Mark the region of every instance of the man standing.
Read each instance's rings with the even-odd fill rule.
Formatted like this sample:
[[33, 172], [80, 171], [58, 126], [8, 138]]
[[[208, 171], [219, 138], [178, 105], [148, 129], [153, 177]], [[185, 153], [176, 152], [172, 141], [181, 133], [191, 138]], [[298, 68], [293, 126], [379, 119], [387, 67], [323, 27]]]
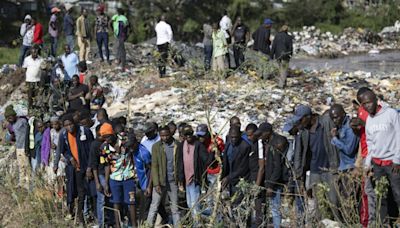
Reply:
[[178, 171], [179, 173], [178, 164], [179, 161], [177, 152], [179, 144], [172, 136], [168, 127], [166, 126], [159, 129], [161, 141], [157, 142], [153, 147], [152, 152], [151, 177], [153, 185], [152, 201], [147, 219], [149, 225], [153, 226], [155, 216], [158, 208], [164, 201], [167, 194], [168, 194], [170, 202], [173, 221], [173, 225], [177, 228], [180, 218], [178, 207]]
[[225, 69], [225, 56], [228, 51], [227, 50], [227, 42], [224, 33], [221, 29], [219, 29], [217, 24], [215, 22], [213, 25], [212, 41], [213, 43], [213, 50], [212, 67], [213, 71], [218, 73], [222, 73]]
[[41, 77], [41, 69], [40, 67], [43, 61], [43, 59], [38, 55], [39, 47], [35, 44], [31, 49], [31, 55], [25, 58], [24, 62], [23, 63], [22, 68], [26, 69], [26, 79], [25, 79], [28, 89], [28, 107], [29, 109], [33, 107], [33, 102]]
[[9, 124], [10, 125], [9, 130], [9, 134], [13, 135], [15, 142], [17, 161], [19, 172], [19, 187], [22, 187], [28, 190], [29, 188], [29, 180], [30, 174], [29, 159], [25, 150], [25, 144], [27, 127], [28, 125], [26, 119], [24, 118], [17, 117], [17, 114], [14, 109], [12, 105], [10, 105], [5, 108], [4, 116]]
[[39, 48], [38, 52], [40, 56], [40, 52], [43, 47], [43, 36], [44, 32], [43, 31], [43, 27], [36, 19], [36, 17], [32, 17], [32, 24], [34, 25], [34, 29], [33, 44], [36, 44]]
[[172, 41], [173, 37], [173, 33], [171, 27], [166, 21], [165, 15], [162, 15], [159, 22], [156, 26], [155, 29], [157, 37], [157, 42], [156, 42], [158, 50], [160, 54], [159, 71], [160, 76], [161, 78], [165, 76], [166, 76], [166, 66], [168, 55], [169, 50], [169, 46]]
[[183, 130], [185, 141], [181, 143], [178, 151], [179, 161], [178, 160], [179, 173], [178, 171], [179, 182], [186, 186], [186, 199], [188, 207], [191, 211], [192, 217], [196, 223], [198, 223], [199, 207], [198, 200], [200, 196], [201, 190], [201, 186], [205, 180], [205, 175], [206, 169], [209, 165], [210, 157], [204, 145], [195, 139], [193, 128], [189, 125], [186, 125]]
[[270, 47], [271, 43], [270, 39], [271, 27], [273, 23], [273, 21], [272, 20], [268, 18], [264, 20], [264, 24], [259, 27], [252, 35], [254, 42], [253, 46], [253, 50], [258, 51], [268, 56], [269, 59], [270, 51]]
[[112, 26], [114, 33], [115, 38], [116, 36], [116, 42], [117, 52], [116, 56], [118, 63], [122, 68], [123, 72], [125, 70], [126, 60], [126, 54], [125, 47], [124, 43], [128, 37], [128, 28], [129, 24], [128, 20], [124, 14], [124, 11], [120, 8], [117, 9], [117, 14], [113, 16], [111, 20], [112, 22]]
[[286, 85], [286, 80], [288, 72], [289, 64], [290, 59], [293, 53], [293, 40], [292, 36], [288, 35], [288, 27], [287, 25], [283, 25], [280, 30], [278, 34], [277, 33], [275, 37], [272, 46], [271, 55], [271, 59], [275, 59], [278, 61], [280, 72], [279, 87], [283, 89]]
[[83, 8], [82, 7], [81, 16], [77, 18], [76, 25], [76, 29], [77, 27], [76, 33], [79, 49], [79, 57], [80, 61], [87, 61], [89, 58], [90, 49], [91, 31], [88, 17], [88, 13], [87, 9]]
[[50, 10], [52, 14], [50, 18], [48, 31], [50, 36], [51, 48], [51, 53], [50, 51], [51, 56], [55, 57], [57, 56], [56, 51], [57, 53], [58, 35], [58, 30], [57, 15], [60, 11], [60, 9], [56, 7], [54, 7]]
[[78, 68], [77, 66], [79, 62], [79, 59], [75, 52], [71, 52], [71, 48], [67, 43], [64, 47], [65, 53], [61, 57], [62, 62], [64, 66], [65, 70], [67, 74], [63, 81], [65, 81], [69, 82], [66, 84], [68, 85], [74, 75], [78, 75]]
[[146, 147], [146, 149], [150, 152], [152, 152], [152, 149], [153, 145], [159, 141], [160, 141], [160, 137], [158, 133], [158, 125], [154, 122], [147, 122], [145, 128], [145, 137], [144, 135], [141, 141], [141, 144]]
[[[73, 52], [75, 46], [74, 33], [74, 27], [75, 25], [74, 20], [71, 15], [72, 15], [72, 11], [73, 5], [69, 3], [68, 3], [66, 4], [65, 5], [66, 13], [63, 20], [63, 28], [66, 39], [66, 43], [70, 48]], [[72, 77], [72, 76], [73, 75], [69, 76]]]
[[[231, 36], [232, 22], [228, 15], [228, 14], [227, 10], [224, 10], [223, 16], [220, 21], [219, 26], [222, 31], [224, 34], [225, 39], [228, 45], [231, 44]], [[229, 50], [227, 50], [226, 55], [226, 56], [228, 63], [229, 68], [231, 68], [230, 57]]]
[[[388, 106], [378, 104], [378, 99], [374, 92], [370, 91], [367, 91], [362, 94], [360, 99], [362, 107], [369, 113], [365, 126], [368, 149], [368, 154], [365, 163], [365, 168], [368, 174], [373, 170], [373, 174], [376, 181], [380, 181], [382, 178], [386, 178], [389, 182], [393, 195], [393, 197], [397, 204], [397, 207], [400, 207], [400, 128], [400, 116], [396, 110], [391, 108]], [[387, 216], [388, 209], [387, 194], [381, 198], [380, 213], [380, 217], [381, 221], [376, 221], [385, 224], [389, 222]]]
[[213, 49], [212, 36], [213, 30], [211, 25], [207, 23], [204, 23], [203, 26], [203, 30], [204, 38], [203, 36], [204, 54], [204, 66], [206, 71], [209, 71], [211, 68], [211, 64]]
[[34, 33], [34, 25], [30, 22], [32, 22], [32, 17], [28, 14], [27, 14], [24, 19], [24, 23], [21, 26], [20, 30], [20, 34], [22, 38], [22, 44], [20, 52], [19, 62], [18, 66], [20, 66], [21, 67], [26, 56], [26, 55], [30, 50], [32, 45]]
[[88, 102], [85, 98], [86, 95], [89, 91], [88, 86], [80, 83], [79, 81], [79, 77], [75, 74], [72, 78], [72, 85], [70, 89], [69, 90], [68, 98], [69, 104], [69, 109], [75, 110], [79, 110], [88, 109]]
[[108, 40], [108, 33], [109, 17], [104, 13], [105, 9], [104, 5], [100, 5], [96, 10], [98, 14], [95, 21], [95, 25], [96, 39], [98, 47], [99, 55], [102, 63], [104, 60], [103, 52], [102, 49], [104, 43], [104, 45], [106, 58], [108, 63], [111, 64], [110, 60]]
[[250, 38], [250, 35], [248, 27], [243, 24], [241, 18], [242, 17], [238, 17], [232, 30], [233, 37], [232, 35], [233, 41], [232, 40], [233, 45], [233, 49], [235, 62], [235, 67], [238, 68], [245, 61], [244, 52], [246, 48], [248, 42]]
[[67, 182], [67, 203], [69, 206], [69, 212], [73, 214], [73, 204], [75, 196], [75, 189], [77, 190], [78, 196], [77, 220], [79, 224], [84, 224], [83, 210], [85, 197], [87, 195], [86, 188], [87, 184], [86, 177], [86, 173], [91, 171], [89, 164], [89, 156], [91, 143], [94, 139], [90, 129], [86, 128], [75, 123], [71, 114], [67, 114], [63, 119], [63, 124], [66, 131], [62, 132], [61, 135], [60, 151], [65, 157], [67, 164], [66, 168]]

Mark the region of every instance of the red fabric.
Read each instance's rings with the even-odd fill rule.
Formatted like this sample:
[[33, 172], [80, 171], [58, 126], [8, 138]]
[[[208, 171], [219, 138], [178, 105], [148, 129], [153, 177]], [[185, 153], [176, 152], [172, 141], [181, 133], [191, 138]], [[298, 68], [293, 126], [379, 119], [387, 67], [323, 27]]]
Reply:
[[36, 23], [35, 26], [34, 30], [33, 43], [36, 44], [43, 44], [43, 27], [40, 23]]
[[366, 193], [365, 192], [365, 180], [363, 176], [362, 181], [362, 189], [361, 187], [362, 193], [362, 201], [360, 211], [360, 223], [362, 224], [363, 228], [367, 228], [368, 226], [369, 217], [368, 204], [368, 197]]
[[192, 181], [195, 173], [194, 168], [194, 155], [195, 145], [191, 145], [186, 141], [184, 142], [183, 153], [184, 171], [186, 185], [189, 185]]
[[[360, 136], [361, 152], [361, 156], [364, 158], [366, 158], [368, 154], [368, 150], [367, 146], [366, 137], [365, 127], [363, 125], [360, 130]], [[358, 118], [362, 120], [365, 124], [369, 115], [367, 111], [361, 106], [360, 107], [358, 110]]]
[[[217, 148], [219, 152], [223, 152], [225, 147], [223, 140], [219, 136], [215, 136], [214, 139], [216, 140], [217, 144]], [[213, 144], [211, 140], [211, 138], [209, 138], [205, 143], [205, 145], [207, 149], [208, 153], [210, 153], [212, 152]], [[208, 168], [207, 171], [208, 174], [218, 174], [220, 171], [220, 165], [216, 166], [218, 167], [212, 168]]]
[[391, 160], [383, 160], [376, 158], [372, 158], [373, 161], [376, 165], [381, 166], [391, 166], [393, 165], [393, 161]]
[[85, 73], [80, 73], [79, 76], [79, 80], [80, 84], [84, 84], [85, 78]]

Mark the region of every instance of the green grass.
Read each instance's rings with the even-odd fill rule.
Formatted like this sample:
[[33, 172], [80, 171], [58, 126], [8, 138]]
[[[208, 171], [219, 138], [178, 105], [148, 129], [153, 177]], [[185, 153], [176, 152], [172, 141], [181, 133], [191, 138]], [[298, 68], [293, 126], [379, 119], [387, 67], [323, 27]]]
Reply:
[[20, 49], [18, 48], [10, 48], [0, 47], [0, 67], [5, 64], [17, 64], [18, 62], [19, 55]]

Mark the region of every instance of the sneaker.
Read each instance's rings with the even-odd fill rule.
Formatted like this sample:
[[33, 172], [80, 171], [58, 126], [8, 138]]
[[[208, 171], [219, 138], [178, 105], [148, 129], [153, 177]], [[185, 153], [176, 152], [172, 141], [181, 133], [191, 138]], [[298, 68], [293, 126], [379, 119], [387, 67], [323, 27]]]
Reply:
[[69, 215], [65, 216], [64, 220], [66, 221], [70, 221], [73, 220], [73, 216], [71, 214], [67, 214]]

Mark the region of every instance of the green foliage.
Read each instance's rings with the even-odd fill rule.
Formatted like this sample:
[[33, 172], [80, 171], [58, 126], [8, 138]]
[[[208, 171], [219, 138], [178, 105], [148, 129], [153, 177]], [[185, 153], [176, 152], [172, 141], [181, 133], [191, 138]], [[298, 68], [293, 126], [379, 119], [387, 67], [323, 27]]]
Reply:
[[0, 66], [2, 66], [4, 64], [9, 64], [16, 63], [18, 62], [19, 52], [19, 48], [6, 48], [0, 47]]
[[192, 19], [188, 19], [184, 24], [182, 30], [183, 32], [188, 33], [192, 33], [198, 31], [199, 31], [201, 25], [197, 22]]

